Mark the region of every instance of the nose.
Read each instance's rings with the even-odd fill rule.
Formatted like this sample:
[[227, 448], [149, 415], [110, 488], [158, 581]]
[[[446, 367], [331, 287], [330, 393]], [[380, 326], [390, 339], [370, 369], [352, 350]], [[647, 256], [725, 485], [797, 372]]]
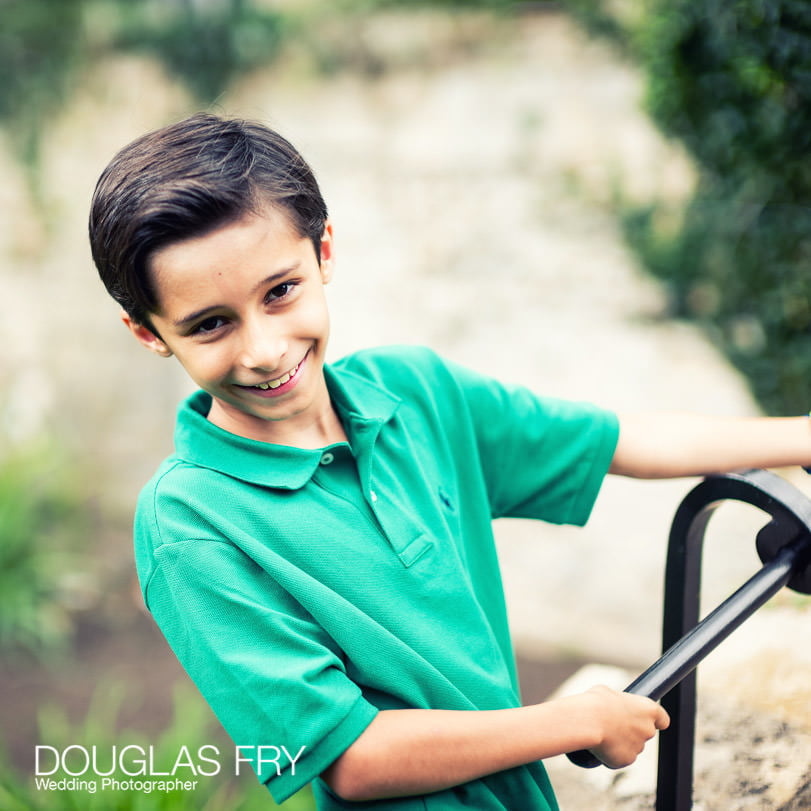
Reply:
[[288, 342], [280, 323], [281, 319], [270, 317], [265, 314], [244, 323], [241, 331], [240, 362], [245, 368], [270, 372], [277, 371], [288, 348]]

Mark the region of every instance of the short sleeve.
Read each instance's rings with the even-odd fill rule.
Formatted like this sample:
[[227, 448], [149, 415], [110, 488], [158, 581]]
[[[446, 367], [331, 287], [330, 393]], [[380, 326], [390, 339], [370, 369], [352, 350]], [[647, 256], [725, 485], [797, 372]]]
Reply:
[[619, 432], [618, 420], [614, 414], [590, 404], [539, 396], [525, 387], [508, 385], [449, 362], [447, 368], [459, 389], [474, 432], [493, 517], [522, 517], [539, 519], [553, 523], [582, 525], [587, 521], [614, 454]]
[[224, 541], [207, 539], [164, 543], [155, 550], [156, 565], [145, 588], [146, 603], [173, 650], [237, 746], [275, 746], [281, 750], [280, 758], [257, 770], [278, 803], [285, 800], [328, 767], [359, 736], [376, 714], [376, 709], [362, 698], [360, 689], [346, 675], [340, 650], [305, 610], [275, 582], [271, 576], [234, 545]]

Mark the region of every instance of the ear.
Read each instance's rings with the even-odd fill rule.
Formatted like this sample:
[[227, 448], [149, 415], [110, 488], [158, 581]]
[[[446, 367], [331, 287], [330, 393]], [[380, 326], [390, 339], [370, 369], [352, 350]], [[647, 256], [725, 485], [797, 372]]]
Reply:
[[332, 225], [329, 219], [325, 224], [324, 232], [321, 239], [320, 246], [320, 270], [323, 284], [328, 284], [332, 278], [334, 267], [334, 242]]
[[121, 311], [121, 320], [138, 341], [138, 342], [151, 351], [163, 357], [170, 357], [172, 352], [166, 344], [151, 330], [146, 326], [134, 321], [125, 311]]

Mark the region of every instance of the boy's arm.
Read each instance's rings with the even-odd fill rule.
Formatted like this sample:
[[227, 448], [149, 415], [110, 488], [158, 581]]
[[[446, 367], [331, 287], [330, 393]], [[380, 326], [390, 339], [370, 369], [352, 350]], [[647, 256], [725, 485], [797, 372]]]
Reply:
[[609, 472], [639, 478], [663, 478], [698, 475], [752, 468], [811, 465], [811, 420], [807, 417], [773, 418], [743, 418], [733, 419], [685, 414], [620, 415], [620, 436]]
[[381, 711], [356, 741], [321, 776], [334, 792], [346, 800], [359, 801], [424, 794], [445, 789], [500, 771], [552, 756], [588, 748], [609, 767], [618, 768], [633, 762], [649, 738], [669, 724], [667, 713], [656, 703], [646, 698], [597, 686], [582, 694], [525, 707], [490, 711], [396, 710]]

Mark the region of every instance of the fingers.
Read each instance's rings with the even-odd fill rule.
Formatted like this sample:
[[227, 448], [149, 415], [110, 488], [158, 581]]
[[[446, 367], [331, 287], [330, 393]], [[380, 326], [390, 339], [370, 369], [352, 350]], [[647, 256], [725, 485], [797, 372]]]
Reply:
[[670, 725], [670, 718], [668, 714], [661, 706], [657, 704], [659, 712], [655, 718], [654, 721], [656, 729], [660, 731], [667, 729]]
[[666, 730], [670, 725], [670, 717], [663, 707], [656, 702], [646, 698], [648, 704], [647, 711], [649, 714], [648, 716], [653, 725], [653, 730], [650, 731], [649, 739], [655, 736], [656, 732]]
[[659, 731], [667, 729], [670, 724], [670, 718], [668, 714], [661, 705], [649, 698], [644, 696], [636, 696], [645, 702], [644, 712], [649, 713], [655, 729]]

